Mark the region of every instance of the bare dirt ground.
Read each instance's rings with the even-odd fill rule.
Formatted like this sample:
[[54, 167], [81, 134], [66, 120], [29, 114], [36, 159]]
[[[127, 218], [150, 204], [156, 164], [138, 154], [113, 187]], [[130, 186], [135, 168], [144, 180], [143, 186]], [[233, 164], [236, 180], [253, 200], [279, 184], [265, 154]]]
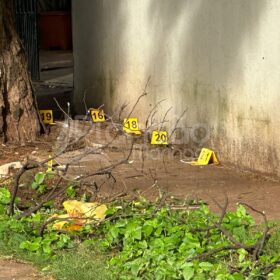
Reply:
[[51, 278], [42, 277], [31, 265], [13, 260], [10, 260], [0, 259], [0, 280], [49, 280], [53, 279]]
[[[238, 202], [245, 202], [261, 211], [265, 211], [269, 219], [280, 220], [279, 202], [280, 192], [280, 180], [276, 178], [265, 177], [261, 174], [253, 173], [239, 170], [235, 167], [225, 164], [221, 161], [220, 165], [211, 165], [203, 167], [193, 166], [182, 162], [180, 157], [176, 156], [176, 147], [169, 148], [153, 147], [146, 145], [147, 149], [144, 153], [144, 166], [143, 163], [143, 144], [136, 144], [132, 154], [128, 163], [121, 165], [114, 169], [112, 173], [117, 182], [112, 179], [108, 180], [102, 176], [89, 178], [88, 182], [96, 181], [99, 186], [102, 185], [101, 192], [103, 196], [111, 195], [116, 193], [123, 192], [130, 194], [140, 193], [149, 198], [155, 198], [159, 193], [159, 189], [172, 195], [179, 198], [200, 199], [204, 200], [212, 209], [217, 210], [217, 206], [213, 202], [213, 198], [222, 203], [227, 195], [229, 199], [229, 208], [233, 210]], [[79, 160], [70, 170], [70, 177], [72, 179], [78, 176], [89, 174], [99, 168], [113, 164], [125, 158], [129, 151], [129, 143], [121, 136], [107, 149], [102, 151], [98, 154], [91, 154]], [[22, 160], [28, 155], [37, 159], [46, 159], [52, 151], [56, 141], [57, 133], [51, 133], [51, 135], [43, 137], [36, 143], [20, 147], [10, 146], [12, 145], [0, 147], [0, 165], [11, 161]], [[62, 164], [71, 158], [75, 158], [84, 153], [85, 149], [81, 148], [68, 152], [57, 160]], [[95, 136], [88, 141], [95, 144], [103, 142], [101, 133], [99, 138]], [[22, 190], [23, 195], [26, 191]]]
[[[238, 202], [245, 202], [258, 209], [266, 212], [268, 218], [274, 220], [280, 220], [280, 200], [280, 180], [276, 178], [271, 178], [258, 174], [239, 170], [235, 167], [222, 163], [218, 165], [211, 165], [203, 167], [192, 166], [181, 161], [176, 154], [176, 147], [155, 147], [151, 148], [147, 144], [144, 154], [144, 165], [143, 162], [143, 145], [138, 143], [134, 146], [134, 150], [128, 162], [115, 168], [112, 174], [117, 182], [112, 179], [108, 180], [101, 176], [94, 179], [101, 188], [101, 196], [108, 196], [123, 192], [133, 195], [140, 194], [152, 199], [157, 197], [160, 190], [179, 198], [196, 199], [203, 199], [215, 211], [219, 211], [213, 199], [222, 203], [227, 195], [229, 201], [229, 208], [233, 210]], [[70, 169], [69, 176], [74, 177], [89, 174], [100, 167], [104, 167], [124, 159], [129, 152], [129, 143], [120, 136], [108, 149], [102, 151], [98, 154], [91, 154], [81, 159]], [[54, 145], [56, 145], [58, 132], [54, 132], [47, 136], [42, 137], [37, 143], [29, 144], [22, 146], [4, 145], [0, 146], [0, 165], [14, 161], [22, 161], [28, 156], [41, 160], [45, 159], [52, 153]], [[0, 264], [0, 279], [6, 280], [13, 279], [28, 280], [41, 279], [31, 265], [14, 261], [1, 259]], [[62, 164], [71, 158], [78, 157], [85, 152], [85, 147], [69, 151], [57, 160]], [[96, 137], [88, 141], [95, 144], [103, 142]], [[23, 197], [29, 194], [23, 187], [19, 195]], [[257, 221], [261, 222], [261, 218], [254, 215]], [[3, 179], [0, 179], [0, 185], [4, 183]], [[93, 178], [89, 178], [88, 182], [92, 182]]]

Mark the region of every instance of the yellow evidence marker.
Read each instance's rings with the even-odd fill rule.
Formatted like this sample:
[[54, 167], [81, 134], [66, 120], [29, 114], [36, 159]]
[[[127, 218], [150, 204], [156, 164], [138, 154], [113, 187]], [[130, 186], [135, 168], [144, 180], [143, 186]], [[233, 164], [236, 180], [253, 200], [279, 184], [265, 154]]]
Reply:
[[91, 115], [92, 121], [96, 123], [99, 122], [105, 122], [105, 115], [103, 110], [99, 109], [90, 109], [90, 113]]
[[214, 151], [211, 150], [206, 148], [203, 148], [201, 151], [201, 152], [198, 159], [196, 161], [192, 161], [191, 164], [193, 165], [200, 166], [204, 166], [210, 164], [219, 164], [218, 160], [214, 152]]
[[168, 135], [166, 131], [153, 131], [151, 140], [151, 144], [154, 145], [168, 145]]
[[39, 112], [41, 116], [42, 120], [44, 124], [48, 124], [50, 125], [54, 124], [53, 119], [53, 111], [51, 110], [39, 110]]
[[46, 172], [49, 173], [53, 172], [53, 162], [52, 157], [53, 156], [49, 155], [49, 161], [47, 162], [47, 166], [48, 168]]
[[141, 135], [141, 131], [139, 129], [138, 123], [138, 119], [136, 118], [127, 118], [129, 119], [124, 119], [123, 126], [123, 130], [124, 132], [138, 135]]

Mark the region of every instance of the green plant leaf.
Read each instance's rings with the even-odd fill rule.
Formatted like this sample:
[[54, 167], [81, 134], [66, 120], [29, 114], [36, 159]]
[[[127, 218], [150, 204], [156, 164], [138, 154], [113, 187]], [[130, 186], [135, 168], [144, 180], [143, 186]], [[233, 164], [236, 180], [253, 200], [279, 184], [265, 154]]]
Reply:
[[111, 234], [114, 239], [118, 237], [119, 232], [119, 228], [118, 228], [114, 226], [112, 226], [112, 228], [111, 226], [109, 230]]
[[149, 225], [144, 225], [143, 228], [143, 232], [145, 237], [147, 237], [151, 235], [154, 229], [153, 226]]
[[40, 184], [42, 185], [39, 185], [38, 190], [37, 188], [38, 193], [42, 194], [46, 192], [47, 188], [48, 187], [44, 184]]
[[36, 190], [39, 186], [39, 184], [36, 184], [38, 183], [34, 181], [34, 183], [33, 181], [31, 185], [32, 189]]
[[243, 218], [241, 217], [246, 217], [247, 213], [246, 208], [242, 205], [238, 205], [237, 212], [236, 210], [237, 217]]
[[40, 172], [38, 172], [35, 176], [35, 181], [37, 184], [38, 185], [42, 184], [44, 182], [46, 175], [46, 173]]
[[239, 255], [239, 263], [242, 263], [245, 259], [245, 258], [248, 254], [248, 253], [245, 249], [241, 248], [243, 249], [240, 249], [237, 251]]
[[69, 198], [73, 198], [76, 197], [77, 194], [74, 186], [69, 186], [66, 191], [66, 193]]
[[273, 280], [280, 280], [280, 268], [276, 268], [278, 269], [274, 269], [272, 273]]
[[37, 240], [33, 242], [29, 241], [24, 241], [20, 244], [20, 248], [23, 249], [25, 249], [31, 252], [35, 252], [39, 250], [40, 246], [40, 242], [41, 241]]
[[194, 268], [190, 266], [186, 266], [183, 270], [183, 274], [184, 280], [189, 280], [193, 278], [195, 272]]
[[4, 188], [0, 188], [0, 203], [5, 205], [9, 204], [11, 197], [11, 195], [8, 189]]
[[235, 272], [233, 275], [232, 274], [234, 280], [243, 280], [246, 278], [240, 274]]
[[6, 213], [6, 206], [0, 204], [0, 215], [2, 215]]
[[205, 271], [209, 271], [213, 268], [213, 264], [212, 264], [208, 262], [201, 262], [200, 264], [199, 262], [199, 267], [203, 269]]

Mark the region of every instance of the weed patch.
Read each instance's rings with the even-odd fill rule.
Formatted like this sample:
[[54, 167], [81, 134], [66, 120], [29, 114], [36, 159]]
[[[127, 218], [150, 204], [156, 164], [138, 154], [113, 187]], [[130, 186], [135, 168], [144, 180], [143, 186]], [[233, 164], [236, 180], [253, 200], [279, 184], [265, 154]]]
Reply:
[[[31, 261], [42, 268], [45, 272], [53, 275], [58, 279], [88, 279], [159, 279], [227, 279], [231, 280], [248, 279], [279, 279], [279, 262], [280, 234], [277, 229], [265, 236], [267, 225], [263, 228], [256, 225], [253, 219], [247, 212], [245, 206], [238, 205], [236, 211], [224, 211], [220, 216], [213, 213], [202, 203], [198, 209], [192, 210], [188, 208], [176, 208], [171, 202], [165, 203], [159, 199], [156, 203], [152, 203], [141, 197], [134, 201], [115, 201], [108, 206], [105, 220], [97, 223], [86, 224], [80, 231], [67, 232], [54, 230], [51, 223], [46, 228], [43, 235], [39, 235], [41, 225], [54, 214], [57, 210], [42, 209], [29, 217], [17, 219], [17, 215], [9, 218], [3, 210], [0, 219], [0, 250], [3, 254], [14, 255]], [[9, 201], [10, 196], [6, 189], [1, 189], [0, 203], [4, 210]]]

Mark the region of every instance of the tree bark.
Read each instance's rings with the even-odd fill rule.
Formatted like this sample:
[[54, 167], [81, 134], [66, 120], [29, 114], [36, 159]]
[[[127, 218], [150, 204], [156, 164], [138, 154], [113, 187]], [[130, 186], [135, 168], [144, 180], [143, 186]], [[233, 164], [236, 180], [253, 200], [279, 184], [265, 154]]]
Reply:
[[40, 124], [37, 110], [36, 109], [32, 86], [30, 76], [28, 72], [26, 58], [24, 52], [23, 47], [14, 27], [14, 23], [12, 5], [13, 0], [0, 0], [0, 142], [12, 142], [23, 143], [35, 140], [40, 131]]

